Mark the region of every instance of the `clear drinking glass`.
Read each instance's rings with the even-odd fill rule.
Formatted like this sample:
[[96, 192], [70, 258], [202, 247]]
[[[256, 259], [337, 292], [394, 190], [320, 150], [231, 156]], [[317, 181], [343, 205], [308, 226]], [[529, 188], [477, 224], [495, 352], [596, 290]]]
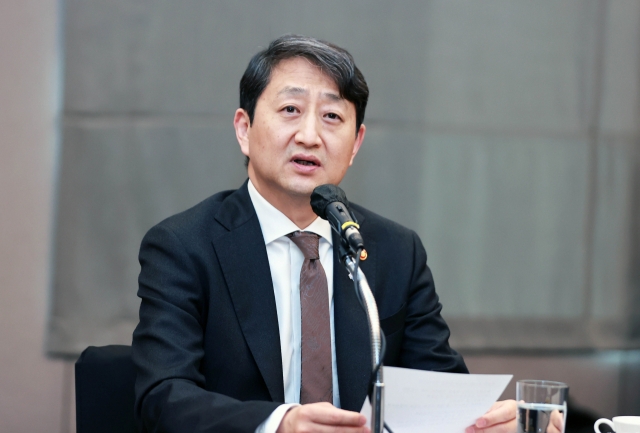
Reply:
[[567, 408], [568, 387], [565, 383], [540, 380], [522, 380], [517, 382], [516, 399], [518, 403], [517, 418], [517, 433], [564, 433]]

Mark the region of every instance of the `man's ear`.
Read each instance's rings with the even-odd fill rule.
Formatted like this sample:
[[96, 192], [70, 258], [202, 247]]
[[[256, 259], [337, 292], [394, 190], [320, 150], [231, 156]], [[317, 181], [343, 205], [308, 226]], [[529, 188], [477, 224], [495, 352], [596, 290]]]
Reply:
[[242, 152], [245, 156], [249, 156], [249, 143], [250, 119], [248, 113], [243, 109], [240, 108], [236, 110], [234, 117], [234, 125], [236, 136]]
[[352, 165], [353, 161], [361, 146], [364, 139], [365, 134], [366, 130], [366, 126], [363, 124], [361, 124], [357, 134], [356, 137], [351, 158], [349, 165], [350, 166]]

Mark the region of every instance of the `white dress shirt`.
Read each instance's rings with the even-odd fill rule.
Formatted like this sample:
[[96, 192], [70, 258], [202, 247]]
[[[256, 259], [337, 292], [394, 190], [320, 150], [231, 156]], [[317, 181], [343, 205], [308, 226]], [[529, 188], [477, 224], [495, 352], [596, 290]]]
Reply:
[[[286, 235], [300, 229], [292, 221], [260, 195], [250, 180], [248, 190], [260, 224], [266, 247], [273, 285], [277, 312], [280, 338], [285, 404], [280, 406], [256, 429], [256, 433], [274, 433], [288, 409], [298, 404], [300, 400], [301, 368], [301, 316], [299, 286], [301, 269], [304, 259], [302, 252]], [[318, 217], [307, 227], [301, 230], [315, 233], [320, 236], [319, 247], [320, 260], [327, 276], [330, 316], [333, 387], [333, 405], [340, 408], [335, 350], [333, 300], [333, 252], [331, 226], [327, 221]]]

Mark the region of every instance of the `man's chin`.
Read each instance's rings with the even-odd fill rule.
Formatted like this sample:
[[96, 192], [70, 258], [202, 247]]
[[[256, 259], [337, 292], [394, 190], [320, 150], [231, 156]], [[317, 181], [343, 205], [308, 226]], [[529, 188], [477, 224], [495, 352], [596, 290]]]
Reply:
[[315, 188], [324, 183], [319, 183], [315, 182], [309, 183], [303, 182], [305, 183], [295, 183], [287, 185], [285, 189], [285, 194], [290, 197], [290, 199], [297, 201], [303, 201], [310, 204], [310, 198], [312, 193]]
[[296, 184], [289, 187], [288, 192], [290, 195], [302, 198], [310, 198], [313, 191], [319, 184], [312, 184], [306, 185]]

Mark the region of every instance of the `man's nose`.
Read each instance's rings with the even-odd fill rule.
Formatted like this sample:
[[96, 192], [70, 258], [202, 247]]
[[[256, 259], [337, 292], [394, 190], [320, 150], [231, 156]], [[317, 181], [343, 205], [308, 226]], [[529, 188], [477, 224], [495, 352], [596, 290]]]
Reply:
[[301, 117], [299, 127], [295, 137], [296, 143], [310, 147], [319, 145], [321, 143], [320, 134], [321, 122], [316, 113], [308, 112]]

